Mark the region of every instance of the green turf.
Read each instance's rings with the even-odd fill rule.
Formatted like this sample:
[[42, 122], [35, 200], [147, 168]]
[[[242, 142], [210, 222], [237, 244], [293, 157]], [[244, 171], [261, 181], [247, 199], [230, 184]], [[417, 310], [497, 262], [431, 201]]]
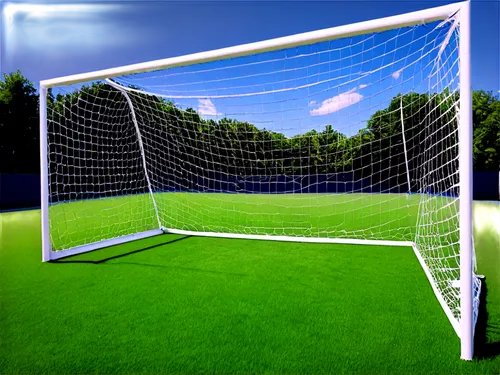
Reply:
[[[169, 228], [197, 231], [300, 236], [323, 236], [342, 238], [386, 239], [414, 241], [420, 196], [403, 194], [302, 194], [298, 195], [290, 194], [243, 194], [163, 193], [154, 195], [162, 225]], [[150, 194], [144, 194], [105, 199], [89, 200], [52, 205], [50, 215], [55, 249], [62, 249], [128, 234], [159, 228]], [[445, 198], [436, 197], [434, 205], [457, 204]], [[439, 215], [448, 215], [456, 210], [441, 210]], [[445, 221], [438, 217], [435, 221]]]
[[[21, 373], [51, 374], [100, 373], [127, 374], [190, 373], [252, 373], [295, 374], [299, 373], [484, 374], [500, 374], [500, 359], [497, 344], [500, 340], [500, 279], [498, 269], [500, 239], [488, 228], [475, 237], [480, 272], [487, 275], [487, 323], [479, 332], [486, 337], [477, 358], [470, 363], [459, 360], [459, 341], [435, 297], [425, 276], [411, 249], [394, 247], [286, 243], [164, 235], [72, 257], [63, 262], [41, 263], [39, 211], [2, 213], [2, 241], [0, 253], [0, 374]], [[77, 243], [95, 223], [85, 220], [80, 228], [70, 227], [70, 240]], [[241, 217], [229, 225], [246, 221], [257, 228], [268, 221]], [[218, 203], [221, 212], [231, 205], [240, 213], [242, 205], [234, 201]], [[123, 205], [121, 210], [112, 211], [116, 218], [132, 218]], [[171, 204], [170, 221], [182, 207], [182, 198], [177, 206]], [[316, 221], [317, 228], [333, 228], [334, 219], [326, 223]], [[99, 209], [110, 209], [106, 200], [100, 200]], [[409, 215], [398, 220], [398, 224], [415, 220]], [[111, 230], [124, 230], [126, 219]], [[59, 208], [67, 216], [72, 210]], [[137, 207], [132, 200], [127, 208]], [[335, 217], [347, 217], [339, 211]], [[155, 225], [145, 221], [140, 226]], [[134, 213], [140, 217], [142, 207]]]

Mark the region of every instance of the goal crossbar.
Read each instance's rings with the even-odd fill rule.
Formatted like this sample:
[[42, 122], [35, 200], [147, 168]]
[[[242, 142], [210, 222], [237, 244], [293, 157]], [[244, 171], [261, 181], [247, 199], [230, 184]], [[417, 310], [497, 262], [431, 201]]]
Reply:
[[379, 32], [391, 29], [410, 26], [444, 20], [452, 16], [467, 4], [467, 2], [461, 2], [399, 15], [387, 17], [308, 32], [256, 42], [175, 57], [134, 64], [91, 72], [40, 81], [40, 87], [49, 88], [60, 85], [67, 85], [114, 77], [126, 74], [144, 73], [160, 69], [165, 69], [239, 57], [281, 49], [291, 48], [331, 40], [359, 35], [371, 32]]

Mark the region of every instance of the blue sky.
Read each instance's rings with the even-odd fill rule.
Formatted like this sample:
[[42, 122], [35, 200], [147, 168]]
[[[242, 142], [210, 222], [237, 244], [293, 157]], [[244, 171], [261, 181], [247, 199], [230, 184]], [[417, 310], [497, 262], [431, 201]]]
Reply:
[[[40, 2], [10, 2], [2, 1], [0, 69], [5, 73], [18, 69], [34, 82], [55, 77], [231, 46], [408, 12], [446, 4], [453, 1], [220, 1], [158, 1]], [[191, 74], [189, 68], [179, 69], [177, 77], [165, 72], [160, 80], [152, 81], [145, 78], [135, 83], [178, 96], [173, 100], [184, 107], [191, 106], [207, 117], [218, 118], [225, 114], [290, 134], [312, 128], [319, 130], [327, 123], [338, 124], [339, 130], [350, 133], [359, 129], [371, 110], [384, 106], [391, 97], [399, 92], [417, 88], [421, 82], [409, 71], [397, 73], [402, 66], [419, 58], [403, 47], [405, 37], [388, 34], [377, 40], [376, 45], [384, 48], [390, 43], [398, 43], [394, 54], [380, 57], [380, 50], [370, 58], [362, 57], [371, 64], [356, 62], [357, 48], [367, 50], [371, 40], [345, 40], [265, 56], [264, 60], [280, 59], [277, 63], [243, 66], [257, 58], [243, 58], [224, 65], [215, 63], [208, 66], [206, 73]], [[500, 5], [498, 1], [472, 0], [472, 88], [498, 91], [500, 87]], [[318, 65], [322, 58], [345, 61], [349, 57], [349, 70], [329, 64]], [[219, 97], [258, 91], [272, 91], [266, 95], [236, 98]], [[422, 41], [422, 51], [431, 51], [431, 45]], [[307, 86], [301, 90], [286, 90], [293, 86]], [[371, 75], [361, 74], [384, 66]], [[295, 54], [309, 54], [304, 58], [293, 58]], [[222, 69], [232, 64], [239, 67], [232, 69]], [[435, 79], [451, 81], [451, 76]], [[293, 70], [299, 64], [307, 69]], [[414, 57], [399, 61], [405, 55]], [[193, 95], [201, 98], [179, 98]], [[156, 83], [164, 87], [150, 87]], [[420, 65], [429, 60], [424, 57]], [[450, 61], [449, 72], [454, 69]], [[416, 30], [421, 34], [429, 31]], [[213, 83], [196, 84], [202, 81]]]

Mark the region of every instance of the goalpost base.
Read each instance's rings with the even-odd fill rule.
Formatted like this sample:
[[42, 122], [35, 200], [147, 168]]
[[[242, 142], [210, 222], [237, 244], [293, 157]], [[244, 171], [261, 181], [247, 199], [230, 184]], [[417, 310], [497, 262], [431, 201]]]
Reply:
[[390, 246], [412, 247], [413, 242], [409, 241], [374, 240], [360, 239], [338, 238], [306, 237], [279, 235], [270, 235], [248, 234], [231, 233], [209, 232], [200, 232], [194, 231], [163, 228], [165, 233], [198, 236], [237, 239], [260, 240], [280, 241], [287, 242], [319, 243], [334, 244], [348, 244], [367, 245]]
[[59, 259], [88, 252], [117, 245], [137, 240], [155, 236], [165, 233], [160, 229], [154, 229], [138, 233], [114, 238], [76, 247], [66, 250], [58, 251], [54, 251], [50, 252], [49, 259], [44, 259], [44, 261], [56, 260]]
[[134, 234], [122, 236], [107, 240], [100, 241], [85, 245], [75, 247], [67, 250], [55, 251], [51, 251], [48, 258], [43, 261], [50, 261], [68, 257], [133, 241], [164, 234], [173, 234], [189, 236], [211, 237], [233, 239], [260, 240], [288, 242], [314, 243], [335, 244], [373, 245], [378, 246], [388, 246], [411, 247], [415, 244], [410, 241], [370, 240], [360, 239], [307, 237], [268, 235], [246, 234], [225, 233], [211, 232], [201, 232], [185, 230], [181, 230], [162, 227], [163, 228], [150, 230]]

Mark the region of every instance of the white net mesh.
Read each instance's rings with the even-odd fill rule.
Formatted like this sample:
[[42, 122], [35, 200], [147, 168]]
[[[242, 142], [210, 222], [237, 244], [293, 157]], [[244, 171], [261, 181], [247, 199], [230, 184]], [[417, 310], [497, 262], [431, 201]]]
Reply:
[[274, 235], [302, 237], [413, 241], [453, 319], [459, 320], [459, 218], [458, 121], [459, 89], [458, 28], [453, 18], [449, 21], [380, 32], [243, 57], [121, 77], [82, 86], [57, 87], [48, 105], [50, 231], [53, 250], [57, 251], [160, 227], [197, 232]]

